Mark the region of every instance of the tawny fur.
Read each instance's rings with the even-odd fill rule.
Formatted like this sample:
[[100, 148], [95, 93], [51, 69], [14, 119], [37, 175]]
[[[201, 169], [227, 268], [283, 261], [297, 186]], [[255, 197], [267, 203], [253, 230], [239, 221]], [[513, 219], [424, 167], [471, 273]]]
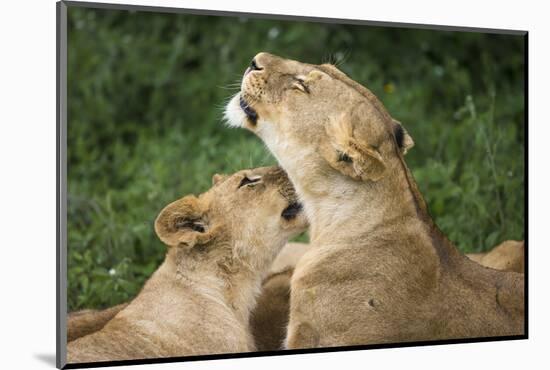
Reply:
[[253, 311], [250, 318], [250, 326], [252, 335], [254, 339], [257, 351], [271, 351], [283, 349], [283, 347], [289, 315], [290, 283], [294, 269], [291, 266], [278, 272], [274, 273], [267, 276], [262, 285], [262, 290], [257, 302], [257, 306]]
[[[272, 351], [282, 349], [288, 322], [290, 294], [290, 282], [294, 268], [302, 256], [309, 248], [309, 244], [303, 243], [287, 243], [273, 262], [269, 273], [262, 283], [261, 293], [257, 300], [257, 304], [250, 316], [250, 325], [257, 351]], [[523, 273], [524, 259], [523, 251], [525, 243], [511, 240], [497, 245], [488, 252], [467, 254], [469, 258], [485, 266], [499, 270], [512, 271]], [[83, 310], [69, 314], [68, 323], [68, 337], [70, 341], [99, 330], [122, 309], [128, 304], [124, 303], [104, 310]], [[484, 260], [484, 256], [493, 256]]]
[[[261, 293], [257, 300], [256, 306], [251, 315], [251, 328], [257, 350], [272, 350], [281, 349], [288, 321], [288, 311], [291, 274], [296, 264], [303, 254], [309, 249], [309, 245], [305, 243], [289, 242], [282, 249], [275, 259], [262, 283]], [[101, 310], [91, 309], [86, 309], [69, 313], [67, 323], [67, 341], [69, 342], [102, 329], [113, 317], [130, 303], [127, 302]]]
[[[369, 91], [331, 65], [313, 65], [287, 60], [265, 53], [255, 56], [257, 68], [246, 73], [239, 93], [228, 104], [225, 114], [230, 125], [249, 129], [261, 138], [287, 172], [299, 195], [310, 223], [311, 248], [298, 263], [292, 278], [290, 317], [286, 342], [288, 348], [322, 347], [376, 343], [515, 335], [524, 334], [524, 279], [522, 274], [498, 271], [480, 266], [460, 253], [434, 223], [403, 156], [413, 145], [412, 139], [399, 123], [390, 116], [380, 101]], [[238, 102], [242, 99], [256, 113], [253, 121]]]
[[107, 322], [111, 320], [114, 316], [128, 305], [128, 303], [124, 303], [101, 310], [97, 310], [87, 309], [69, 313], [67, 320], [67, 342], [69, 342], [84, 336], [98, 331], [104, 327]]
[[302, 256], [308, 251], [310, 247], [308, 243], [294, 242], [288, 242], [282, 249], [273, 262], [270, 268], [270, 274], [276, 274], [288, 268], [294, 268]]
[[[282, 218], [282, 211], [296, 200], [289, 181], [283, 171], [275, 167], [243, 171], [229, 177], [215, 176], [213, 188], [199, 197], [188, 196], [170, 204], [161, 212], [155, 223], [156, 234], [168, 247], [165, 261], [146, 283], [139, 295], [100, 330], [68, 343], [68, 363], [107, 361], [253, 351], [255, 347], [249, 326], [249, 315], [254, 306], [261, 282], [277, 254], [289, 238], [305, 230], [307, 223], [300, 213], [293, 219]], [[245, 177], [260, 179], [252, 184], [239, 186]]]
[[524, 249], [525, 245], [524, 241], [520, 241], [508, 240], [493, 248], [491, 251], [484, 253], [477, 253], [467, 254], [468, 257], [484, 266], [499, 270], [512, 271], [520, 273], [524, 273], [524, 256], [525, 252]]
[[294, 268], [299, 260], [303, 255], [309, 249], [309, 245], [304, 243], [288, 243], [281, 251], [271, 266], [269, 275], [264, 279], [260, 296], [258, 298], [256, 307], [252, 312], [250, 321], [252, 334], [258, 351], [272, 351], [282, 349], [288, 323], [289, 313], [290, 287], [290, 283]]

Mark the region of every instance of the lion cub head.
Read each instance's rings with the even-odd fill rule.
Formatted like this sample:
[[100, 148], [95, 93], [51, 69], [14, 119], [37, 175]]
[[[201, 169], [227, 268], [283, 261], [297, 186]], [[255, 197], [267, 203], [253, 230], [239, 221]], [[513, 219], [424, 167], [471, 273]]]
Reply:
[[287, 240], [305, 230], [307, 224], [294, 190], [285, 172], [278, 167], [266, 167], [241, 171], [229, 176], [213, 175], [213, 188], [197, 197], [190, 194], [170, 204], [163, 209], [155, 221], [155, 230], [158, 236], [177, 256], [186, 269], [211, 269], [228, 274], [245, 271], [256, 273], [267, 269]]
[[[407, 152], [413, 145], [413, 141], [400, 123], [392, 119], [380, 102], [371, 92], [348, 77], [331, 64], [313, 65], [285, 59], [266, 53], [260, 53], [253, 59], [242, 80], [241, 91], [228, 104], [225, 114], [229, 125], [248, 129], [259, 135], [291, 177], [295, 185], [329, 183], [339, 177], [362, 181], [378, 181], [392, 168], [392, 159]], [[322, 176], [322, 180], [313, 178], [303, 179], [295, 177], [313, 175]]]

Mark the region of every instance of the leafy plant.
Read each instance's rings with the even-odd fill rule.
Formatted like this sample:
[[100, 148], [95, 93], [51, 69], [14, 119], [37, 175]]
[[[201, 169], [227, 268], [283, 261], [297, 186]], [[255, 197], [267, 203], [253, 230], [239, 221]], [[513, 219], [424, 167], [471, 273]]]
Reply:
[[505, 239], [524, 239], [524, 43], [520, 36], [388, 28], [295, 21], [276, 21], [237, 17], [224, 17], [70, 8], [68, 12], [68, 289], [69, 309], [107, 307], [131, 299], [165, 256], [165, 246], [154, 236], [153, 221], [164, 205], [186, 194], [208, 190], [213, 173], [230, 173], [243, 168], [272, 164], [276, 162], [253, 134], [224, 127], [221, 120], [224, 103], [238, 88], [238, 82], [252, 57], [261, 50], [311, 63], [336, 62], [342, 70], [377, 94], [395, 118], [402, 121], [417, 144], [406, 157], [438, 225], [464, 251], [483, 251]]

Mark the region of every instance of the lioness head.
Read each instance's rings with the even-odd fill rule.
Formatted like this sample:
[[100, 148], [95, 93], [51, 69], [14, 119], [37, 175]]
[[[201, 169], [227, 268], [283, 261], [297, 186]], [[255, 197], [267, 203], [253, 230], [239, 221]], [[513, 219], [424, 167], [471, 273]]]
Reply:
[[[333, 175], [361, 181], [376, 181], [382, 178], [392, 166], [391, 158], [405, 154], [413, 145], [413, 141], [400, 123], [392, 119], [378, 99], [367, 89], [349, 78], [335, 67], [329, 64], [313, 65], [285, 59], [266, 53], [260, 53], [254, 58], [244, 74], [240, 93], [233, 97], [226, 109], [225, 115], [230, 125], [249, 129], [262, 138], [279, 162], [289, 173], [294, 183], [304, 185], [306, 181], [295, 181], [299, 173], [308, 174], [315, 173], [323, 176], [323, 182], [330, 182]], [[309, 184], [320, 183], [315, 179], [308, 179]], [[300, 171], [294, 170], [299, 165]]]
[[266, 270], [279, 251], [289, 238], [303, 232], [307, 226], [294, 190], [284, 171], [278, 167], [266, 167], [241, 171], [229, 176], [213, 175], [213, 188], [197, 197], [190, 194], [170, 204], [163, 209], [155, 221], [155, 231], [160, 239], [180, 256], [182, 261], [191, 269], [209, 266], [230, 273], [247, 269], [255, 273], [261, 270]]

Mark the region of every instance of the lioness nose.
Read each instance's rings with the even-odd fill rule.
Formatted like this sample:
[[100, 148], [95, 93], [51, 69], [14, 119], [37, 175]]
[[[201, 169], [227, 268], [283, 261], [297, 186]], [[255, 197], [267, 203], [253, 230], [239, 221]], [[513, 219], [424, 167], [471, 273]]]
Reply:
[[256, 59], [253, 59], [251, 62], [250, 67], [249, 67], [252, 71], [257, 70], [261, 70], [264, 68], [260, 68], [257, 64]]
[[260, 67], [259, 67], [257, 63], [255, 57], [251, 62], [249, 66], [245, 72], [245, 75], [253, 71], [259, 71], [264, 69]]

